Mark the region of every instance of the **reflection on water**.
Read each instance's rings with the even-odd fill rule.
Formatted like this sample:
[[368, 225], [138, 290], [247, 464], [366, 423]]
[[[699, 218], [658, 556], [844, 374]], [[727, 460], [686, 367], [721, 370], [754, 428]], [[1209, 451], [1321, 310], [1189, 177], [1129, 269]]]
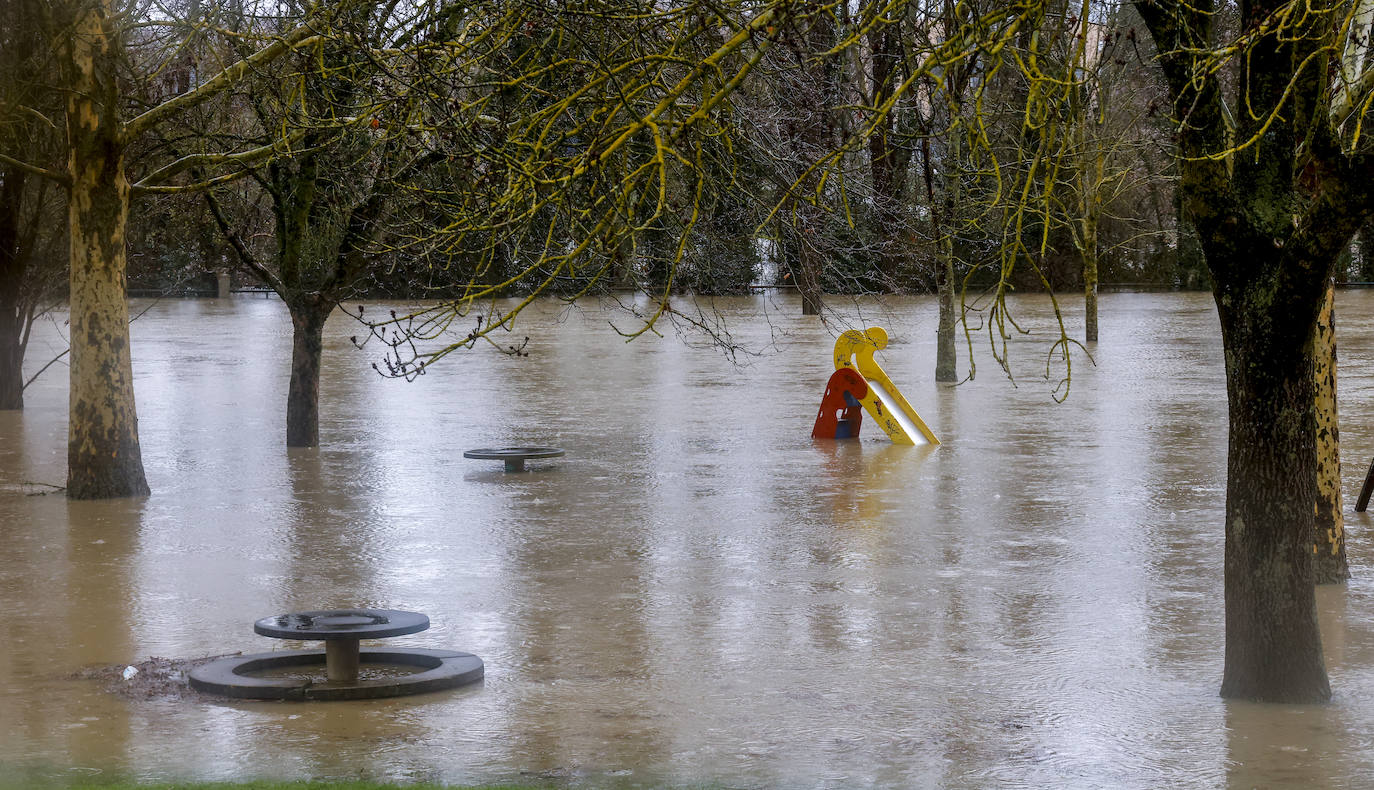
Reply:
[[[359, 777], [467, 782], [552, 778], [590, 784], [821, 787], [1361, 787], [1374, 772], [1374, 609], [1363, 514], [1351, 514], [1353, 582], [1318, 594], [1336, 700], [1327, 707], [1252, 706], [1219, 701], [1225, 421], [1217, 322], [1208, 296], [1106, 294], [1095, 366], [1078, 359], [1069, 402], [1055, 406], [1043, 374], [1053, 321], [1046, 299], [1022, 298], [1015, 307], [1033, 335], [1012, 341], [1015, 386], [983, 358], [978, 379], [954, 388], [932, 384], [935, 304], [919, 297], [862, 307], [894, 339], [879, 361], [945, 444], [896, 448], [871, 424], [860, 442], [812, 442], [808, 433], [829, 372], [833, 335], [790, 304], [751, 298], [720, 302], [738, 339], [782, 349], [733, 368], [718, 353], [648, 336], [626, 345], [597, 313], [546, 309], [519, 330], [532, 337], [527, 359], [479, 351], [454, 357], [413, 384], [380, 380], [348, 342], [348, 318], [338, 314], [328, 327], [319, 451], [281, 448], [290, 325], [278, 301], [163, 301], [134, 324], [134, 358], [144, 455], [154, 495], [144, 501], [84, 503], [28, 494], [64, 478], [65, 380], [48, 373], [28, 395], [24, 414], [0, 414], [0, 530], [8, 555], [0, 570], [0, 769], [24, 781], [107, 774], [153, 779]], [[385, 642], [476, 652], [487, 664], [484, 685], [401, 700], [327, 704], [125, 701], [67, 676], [84, 665], [307, 646], [253, 635], [252, 621], [282, 611], [352, 607], [425, 611], [431, 630]], [[1360, 355], [1374, 340], [1374, 292], [1341, 293], [1342, 410], [1347, 486], [1357, 485], [1374, 442], [1374, 379]], [[516, 475], [461, 455], [466, 448], [510, 445], [563, 446], [568, 455]]]

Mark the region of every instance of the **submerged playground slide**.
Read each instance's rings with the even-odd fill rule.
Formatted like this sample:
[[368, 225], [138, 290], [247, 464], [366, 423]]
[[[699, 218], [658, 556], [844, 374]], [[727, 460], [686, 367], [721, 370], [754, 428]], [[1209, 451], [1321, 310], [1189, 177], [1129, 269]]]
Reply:
[[893, 443], [909, 445], [924, 444], [939, 445], [939, 441], [874, 359], [874, 353], [886, 347], [889, 335], [880, 327], [871, 327], [864, 331], [852, 330], [844, 332], [836, 341], [834, 355], [836, 373], [830, 379], [813, 434], [816, 438], [842, 438], [857, 437], [860, 418], [857, 406], [861, 406], [888, 435]]

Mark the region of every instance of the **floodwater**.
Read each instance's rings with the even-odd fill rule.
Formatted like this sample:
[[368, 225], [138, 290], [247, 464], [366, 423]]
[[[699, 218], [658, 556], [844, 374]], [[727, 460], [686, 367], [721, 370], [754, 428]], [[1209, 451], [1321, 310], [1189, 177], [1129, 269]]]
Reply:
[[[1076, 354], [1069, 400], [1057, 405], [1043, 373], [1054, 335], [1046, 297], [1020, 297], [1014, 308], [1032, 334], [1012, 340], [1013, 385], [976, 334], [977, 379], [957, 387], [933, 384], [935, 303], [924, 297], [845, 307], [894, 339], [877, 359], [944, 443], [938, 447], [893, 447], [870, 421], [858, 442], [816, 442], [808, 438], [840, 326], [823, 327], [784, 296], [718, 301], [734, 339], [767, 352], [734, 366], [718, 351], [649, 335], [627, 345], [608, 325], [633, 326], [625, 315], [539, 305], [515, 335], [531, 337], [525, 358], [483, 349], [454, 355], [414, 384], [380, 379], [347, 338], [358, 330], [340, 313], [327, 326], [320, 450], [285, 451], [283, 417], [290, 343], [283, 305], [260, 297], [157, 302], [132, 326], [142, 447], [153, 496], [137, 501], [73, 502], [40, 492], [65, 480], [66, 375], [55, 367], [30, 388], [24, 413], [0, 413], [0, 785], [128, 777], [141, 780], [364, 777], [390, 781], [541, 782], [597, 787], [853, 788], [1367, 787], [1374, 772], [1374, 575], [1367, 516], [1349, 511], [1374, 445], [1374, 291], [1340, 294], [1341, 410], [1353, 582], [1318, 592], [1334, 701], [1325, 707], [1260, 706], [1220, 700], [1225, 403], [1216, 316], [1208, 295], [1104, 294], [1095, 364]], [[485, 682], [456, 691], [391, 701], [305, 704], [123, 699], [70, 675], [85, 666], [291, 647], [251, 633], [253, 620], [285, 611], [359, 606], [425, 611], [434, 627], [387, 643], [473, 651], [487, 662]], [[567, 456], [506, 475], [498, 462], [464, 460], [465, 448], [527, 444], [563, 446]], [[59, 326], [43, 324], [28, 353], [32, 370], [60, 348]], [[1080, 307], [1070, 300], [1066, 322], [1077, 333]]]

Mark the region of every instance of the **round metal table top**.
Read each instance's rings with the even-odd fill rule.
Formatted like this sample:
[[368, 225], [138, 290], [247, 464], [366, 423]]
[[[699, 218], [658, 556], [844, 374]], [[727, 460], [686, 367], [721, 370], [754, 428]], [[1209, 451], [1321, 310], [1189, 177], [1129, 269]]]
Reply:
[[462, 456], [471, 459], [494, 460], [527, 460], [559, 457], [564, 455], [565, 451], [561, 448], [543, 447], [507, 447], [503, 448], [483, 448], [465, 451]]
[[428, 629], [430, 625], [428, 617], [421, 613], [398, 610], [364, 609], [342, 609], [290, 613], [264, 618], [254, 622], [254, 632], [268, 637], [303, 640], [374, 639], [414, 633]]

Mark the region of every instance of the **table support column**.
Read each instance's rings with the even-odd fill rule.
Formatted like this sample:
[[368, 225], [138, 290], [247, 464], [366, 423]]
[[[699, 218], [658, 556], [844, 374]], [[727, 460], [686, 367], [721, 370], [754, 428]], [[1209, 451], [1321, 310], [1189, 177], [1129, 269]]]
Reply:
[[360, 663], [360, 640], [354, 639], [331, 639], [325, 641], [326, 665], [327, 679], [332, 682], [354, 682], [358, 679]]

